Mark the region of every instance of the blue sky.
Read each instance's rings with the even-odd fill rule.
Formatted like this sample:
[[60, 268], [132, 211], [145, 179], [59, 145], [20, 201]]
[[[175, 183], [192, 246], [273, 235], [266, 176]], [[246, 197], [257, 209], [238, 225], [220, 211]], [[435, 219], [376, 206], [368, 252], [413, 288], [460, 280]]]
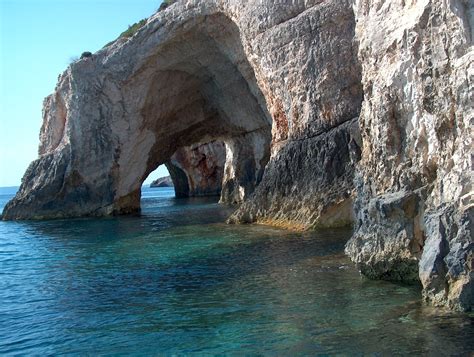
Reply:
[[[162, 0], [0, 0], [0, 186], [15, 186], [20, 184], [22, 176], [30, 162], [37, 157], [39, 130], [42, 123], [42, 100], [53, 91], [59, 74], [65, 70], [73, 57], [78, 56], [85, 51], [95, 52], [114, 39], [131, 24], [151, 15], [159, 6]], [[151, 175], [147, 182], [156, 177], [168, 174], [163, 165]]]

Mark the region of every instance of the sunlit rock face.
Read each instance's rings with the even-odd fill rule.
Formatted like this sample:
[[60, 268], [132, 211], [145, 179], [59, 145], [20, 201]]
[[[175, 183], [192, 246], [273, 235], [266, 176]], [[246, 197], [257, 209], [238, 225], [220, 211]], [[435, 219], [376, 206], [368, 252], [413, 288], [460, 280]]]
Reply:
[[167, 177], [162, 177], [158, 178], [151, 183], [149, 187], [152, 188], [157, 188], [170, 187], [174, 187], [173, 182], [170, 176], [165, 176]]
[[424, 298], [436, 305], [443, 305], [458, 309], [471, 309], [473, 304], [473, 203], [472, 174], [473, 166], [474, 74], [473, 25], [474, 3], [470, 1], [361, 1], [355, 3], [356, 38], [359, 43], [359, 59], [363, 67], [364, 101], [360, 118], [362, 141], [362, 155], [356, 180], [357, 196], [355, 206], [356, 220], [354, 237], [347, 243], [346, 251], [366, 275], [376, 278], [386, 278], [400, 280], [422, 280]]

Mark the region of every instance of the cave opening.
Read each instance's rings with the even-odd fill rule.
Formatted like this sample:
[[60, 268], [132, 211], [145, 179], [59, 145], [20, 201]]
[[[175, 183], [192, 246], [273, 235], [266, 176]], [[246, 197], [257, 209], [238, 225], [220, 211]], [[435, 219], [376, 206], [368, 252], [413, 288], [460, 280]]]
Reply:
[[[167, 165], [160, 165], [158, 168], [151, 172], [145, 180], [142, 185], [142, 187], [148, 187], [152, 188], [163, 187], [172, 187], [172, 183], [170, 179], [169, 181], [170, 176], [169, 172], [166, 166]], [[169, 185], [171, 182], [171, 186]]]
[[[173, 41], [169, 41], [143, 62], [123, 88], [124, 97], [133, 98], [133, 91], [139, 86], [146, 86], [146, 96], [137, 100], [137, 108], [145, 134], [152, 136], [155, 140], [145, 151], [134, 150], [137, 154], [128, 156], [121, 167], [134, 169], [121, 172], [122, 192], [127, 192], [124, 206], [119, 209], [126, 212], [140, 209], [139, 199], [142, 185], [150, 174], [161, 165], [165, 165], [173, 181], [176, 198], [200, 196], [219, 196], [221, 203], [235, 204], [243, 201], [251, 195], [262, 178], [265, 166], [270, 156], [271, 129], [272, 119], [252, 68], [245, 55], [238, 28], [229, 18], [223, 15], [205, 16], [192, 28], [182, 33], [178, 33]], [[138, 137], [133, 139], [137, 146], [150, 139]]]

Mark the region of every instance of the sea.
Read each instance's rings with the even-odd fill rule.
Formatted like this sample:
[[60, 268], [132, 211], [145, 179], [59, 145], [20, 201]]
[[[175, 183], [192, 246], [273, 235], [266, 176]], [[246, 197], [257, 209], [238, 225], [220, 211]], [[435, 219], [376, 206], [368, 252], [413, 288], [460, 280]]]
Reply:
[[[328, 229], [302, 233], [255, 225], [229, 225], [224, 222], [232, 210], [217, 203], [215, 198], [176, 199], [172, 188], [142, 188], [142, 212], [141, 216], [34, 221], [0, 221], [0, 356], [38, 355], [135, 356], [179, 355], [382, 356], [400, 355], [471, 356], [474, 350], [474, 315], [450, 312], [430, 307], [421, 302], [421, 286], [369, 280], [363, 277], [343, 253], [344, 245], [352, 233], [347, 229]], [[17, 188], [1, 188], [0, 193], [0, 211], [14, 194]]]

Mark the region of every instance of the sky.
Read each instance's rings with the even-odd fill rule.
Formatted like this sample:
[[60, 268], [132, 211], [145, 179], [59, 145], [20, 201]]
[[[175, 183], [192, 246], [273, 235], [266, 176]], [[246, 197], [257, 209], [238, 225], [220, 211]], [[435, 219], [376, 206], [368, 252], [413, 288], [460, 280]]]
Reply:
[[[42, 122], [42, 107], [43, 99], [54, 91], [58, 76], [66, 69], [72, 58], [80, 56], [83, 51], [95, 52], [114, 39], [130, 25], [153, 14], [161, 4], [161, 0], [0, 0], [0, 186], [18, 186], [24, 173], [30, 162], [37, 158], [39, 139], [39, 132]], [[155, 178], [168, 175], [164, 164], [149, 176], [145, 184]]]

